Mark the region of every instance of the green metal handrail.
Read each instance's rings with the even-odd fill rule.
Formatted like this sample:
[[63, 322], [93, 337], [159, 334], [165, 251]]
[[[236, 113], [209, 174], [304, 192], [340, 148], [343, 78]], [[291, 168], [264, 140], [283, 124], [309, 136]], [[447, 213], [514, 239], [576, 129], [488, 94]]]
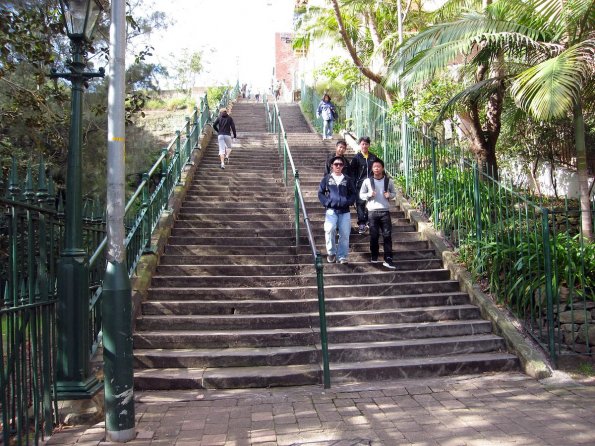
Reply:
[[278, 148], [279, 154], [283, 159], [283, 173], [284, 185], [288, 187], [288, 167], [290, 167], [294, 180], [294, 218], [296, 241], [296, 248], [300, 247], [300, 209], [301, 209], [316, 272], [317, 276], [317, 283], [320, 329], [321, 345], [323, 364], [323, 382], [325, 388], [330, 388], [331, 384], [330, 379], [330, 369], [329, 365], [326, 309], [324, 291], [323, 263], [321, 254], [316, 248], [315, 242], [303, 195], [300, 184], [299, 173], [295, 166], [277, 102], [275, 101], [273, 107], [270, 107], [265, 94], [264, 100], [264, 104], [266, 112], [268, 130], [272, 133], [277, 133]]
[[[158, 223], [162, 213], [166, 208], [169, 200], [176, 186], [179, 185], [184, 167], [191, 161], [192, 150], [198, 147], [200, 136], [211, 116], [206, 93], [199, 101], [200, 109], [195, 108], [191, 117], [187, 118], [183, 127], [177, 131], [175, 136], [148, 171], [142, 175], [142, 180], [128, 201], [125, 208], [126, 250], [128, 273], [132, 275], [142, 255], [153, 252], [154, 248], [150, 246], [151, 235]], [[103, 239], [89, 258], [89, 268], [93, 285], [90, 290], [89, 308], [91, 320], [90, 331], [92, 350], [96, 350], [102, 325], [101, 304], [102, 282], [105, 269], [105, 249], [107, 245], [107, 237]], [[223, 97], [230, 97], [227, 90]]]

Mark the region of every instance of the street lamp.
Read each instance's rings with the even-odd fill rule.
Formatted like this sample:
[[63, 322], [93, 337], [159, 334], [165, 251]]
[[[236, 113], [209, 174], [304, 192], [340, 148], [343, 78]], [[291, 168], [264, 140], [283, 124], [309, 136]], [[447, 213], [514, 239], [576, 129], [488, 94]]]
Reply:
[[83, 88], [89, 78], [104, 77], [104, 69], [94, 72], [86, 72], [86, 45], [91, 42], [96, 23], [103, 8], [97, 0], [59, 0], [60, 7], [68, 35], [71, 42], [72, 60], [68, 62], [69, 73], [52, 73], [52, 77], [59, 77], [69, 80], [72, 86], [71, 103], [71, 117], [67, 163], [65, 222], [64, 240], [57, 271], [58, 313], [57, 391], [59, 399], [85, 399], [91, 397], [102, 387], [96, 377], [90, 374], [89, 361], [90, 357], [89, 314], [88, 254], [83, 246], [82, 215], [82, 109]]

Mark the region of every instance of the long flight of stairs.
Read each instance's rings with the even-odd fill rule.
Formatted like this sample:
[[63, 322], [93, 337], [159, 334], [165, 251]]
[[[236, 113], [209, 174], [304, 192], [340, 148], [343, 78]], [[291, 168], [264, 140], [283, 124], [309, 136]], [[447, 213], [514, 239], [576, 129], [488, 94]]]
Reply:
[[[314, 384], [322, 381], [316, 274], [302, 223], [300, 247], [296, 248], [293, 232], [293, 190], [284, 186], [275, 136], [266, 134], [263, 104], [239, 102], [232, 109], [241, 147], [234, 149], [227, 169], [221, 170], [214, 137], [197, 171], [152, 284], [148, 301], [144, 301], [134, 337], [135, 387], [142, 389], [223, 388], [263, 387]], [[478, 307], [473, 306], [428, 245], [398, 209], [392, 211], [396, 271], [387, 271], [369, 262], [368, 236], [352, 234], [349, 265], [325, 264], [324, 275], [331, 375], [332, 383], [518, 369], [518, 359], [505, 351], [502, 339], [492, 334], [490, 323], [480, 318]], [[334, 149], [334, 141], [324, 141], [310, 130], [296, 104], [282, 105], [281, 114], [300, 175], [318, 247], [324, 250], [323, 211], [315, 194], [327, 154]]]

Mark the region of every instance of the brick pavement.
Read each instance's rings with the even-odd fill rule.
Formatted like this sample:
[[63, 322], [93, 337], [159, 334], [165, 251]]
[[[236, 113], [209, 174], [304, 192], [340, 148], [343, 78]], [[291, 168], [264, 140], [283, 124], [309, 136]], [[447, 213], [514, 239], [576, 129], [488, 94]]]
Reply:
[[[263, 446], [304, 446], [417, 445], [421, 446], [498, 445], [595, 445], [595, 385], [585, 385], [565, 378], [537, 381], [519, 373], [503, 373], [424, 380], [407, 380], [334, 386], [329, 391], [319, 387], [231, 390], [141, 392], [135, 393], [138, 436], [129, 445], [226, 446], [258, 445]], [[105, 446], [113, 443], [104, 441], [104, 425], [66, 428], [56, 433], [46, 442], [47, 446], [67, 445], [90, 446]]]

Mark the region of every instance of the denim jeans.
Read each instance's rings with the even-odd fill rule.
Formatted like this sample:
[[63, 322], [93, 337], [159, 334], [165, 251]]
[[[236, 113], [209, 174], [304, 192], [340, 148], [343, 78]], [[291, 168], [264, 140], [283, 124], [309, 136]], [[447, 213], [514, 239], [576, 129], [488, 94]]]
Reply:
[[[325, 233], [326, 249], [328, 255], [336, 255], [338, 259], [347, 259], [349, 248], [349, 237], [351, 228], [350, 213], [337, 213], [335, 210], [327, 209], [325, 215], [324, 229]], [[338, 230], [339, 236], [338, 245], [336, 241], [337, 235], [337, 231]]]
[[328, 120], [328, 121], [323, 119], [323, 130], [322, 137], [325, 138], [332, 138], [333, 134], [333, 120]]
[[383, 239], [383, 246], [384, 260], [392, 259], [392, 223], [390, 213], [389, 211], [372, 211], [368, 213], [369, 220], [370, 242], [370, 250], [372, 259], [378, 258], [379, 252], [379, 236], [382, 235]]

